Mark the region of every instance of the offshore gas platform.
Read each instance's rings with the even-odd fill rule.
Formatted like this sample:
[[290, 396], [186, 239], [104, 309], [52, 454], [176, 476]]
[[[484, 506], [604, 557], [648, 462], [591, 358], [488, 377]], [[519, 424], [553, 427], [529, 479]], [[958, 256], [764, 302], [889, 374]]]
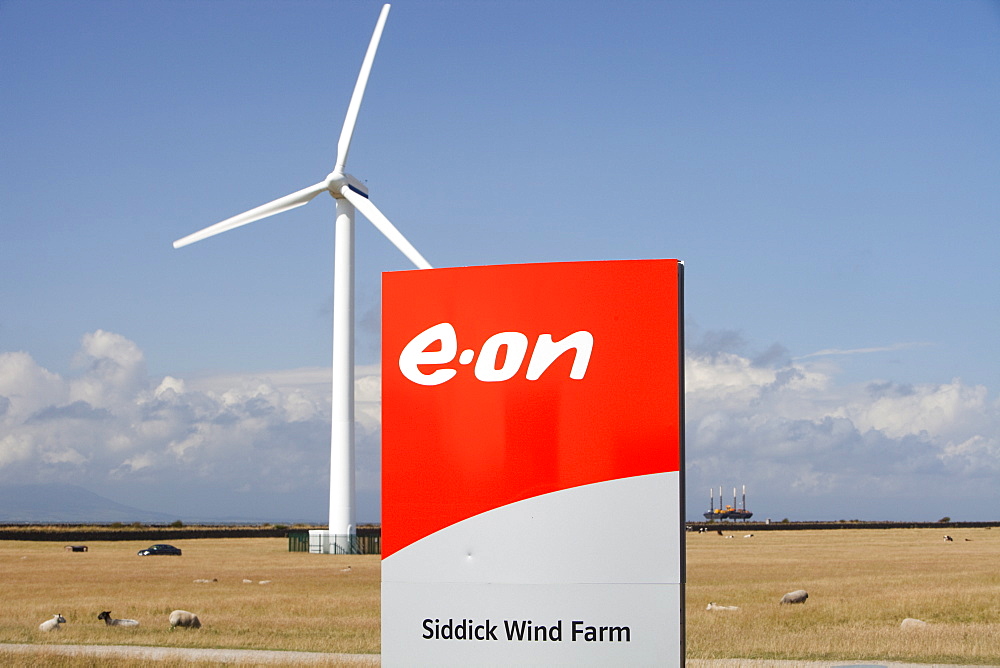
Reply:
[[722, 486], [719, 487], [719, 507], [715, 509], [714, 498], [714, 490], [710, 487], [710, 510], [703, 515], [707, 520], [735, 520], [739, 519], [746, 520], [752, 517], [754, 514], [746, 509], [746, 488], [743, 484], [742, 491], [742, 508], [736, 507], [737, 498], [736, 493], [736, 487], [733, 488], [733, 504], [723, 506]]

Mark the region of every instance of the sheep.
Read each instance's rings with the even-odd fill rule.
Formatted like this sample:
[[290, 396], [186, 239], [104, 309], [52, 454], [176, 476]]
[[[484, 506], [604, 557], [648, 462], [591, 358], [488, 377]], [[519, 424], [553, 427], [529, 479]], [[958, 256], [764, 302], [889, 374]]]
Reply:
[[193, 580], [194, 583], [204, 584], [217, 582], [218, 580], [217, 578], [209, 579], [200, 578], [198, 579]]
[[61, 624], [66, 623], [66, 619], [60, 614], [55, 614], [52, 619], [47, 620], [39, 625], [39, 630], [47, 632], [50, 631], [57, 631], [61, 629]]
[[920, 628], [925, 627], [929, 624], [926, 622], [918, 619], [912, 618], [905, 618], [901, 624], [901, 628], [905, 629], [914, 628]]
[[804, 603], [808, 597], [808, 593], [804, 590], [797, 590], [785, 594], [780, 600], [780, 604], [795, 604]]
[[706, 608], [706, 610], [737, 610], [740, 608], [737, 606], [731, 606], [719, 605], [711, 601]]
[[169, 616], [169, 621], [171, 630], [178, 626], [186, 628], [201, 628], [201, 622], [196, 614], [182, 610], [173, 610]]
[[97, 618], [106, 622], [107, 627], [108, 626], [135, 627], [140, 625], [137, 620], [129, 619], [115, 619], [111, 617], [110, 611], [102, 611]]
[[949, 535], [945, 535], [943, 540], [945, 541], [943, 542], [953, 542], [953, 538]]

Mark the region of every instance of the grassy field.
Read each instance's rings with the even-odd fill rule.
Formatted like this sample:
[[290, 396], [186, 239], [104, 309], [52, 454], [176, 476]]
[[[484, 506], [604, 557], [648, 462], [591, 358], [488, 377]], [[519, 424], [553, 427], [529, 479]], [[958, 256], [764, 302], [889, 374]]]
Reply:
[[[0, 571], [3, 575], [3, 598], [7, 614], [0, 616], [0, 643], [123, 644], [218, 648], [274, 649], [355, 653], [378, 653], [380, 641], [379, 556], [316, 555], [288, 552], [284, 538], [176, 540], [170, 543], [184, 550], [183, 556], [138, 557], [135, 553], [149, 543], [127, 542], [88, 543], [88, 553], [67, 553], [59, 542], [0, 541]], [[203, 625], [202, 629], [169, 631], [168, 614], [176, 608], [198, 613]], [[142, 625], [135, 629], [108, 627], [96, 617], [102, 610], [110, 610], [113, 617], [138, 619]], [[58, 632], [40, 633], [37, 624], [60, 612], [69, 622]], [[197, 579], [218, 580], [210, 583], [194, 583]]]
[[[813, 660], [871, 660], [1000, 665], [1000, 530], [972, 529], [955, 531], [953, 543], [942, 542], [943, 531], [929, 529], [845, 530], [822, 531], [772, 531], [745, 538], [737, 529], [730, 540], [713, 533], [687, 535], [687, 657]], [[138, 557], [135, 552], [149, 544], [134, 542], [95, 542], [86, 553], [67, 553], [60, 542], [0, 541], [0, 570], [6, 614], [0, 617], [0, 643], [69, 644], [125, 644], [182, 647], [265, 649], [352, 653], [379, 653], [379, 561], [377, 556], [336, 556], [289, 553], [284, 538], [172, 540], [184, 553], [183, 557]], [[168, 630], [167, 615], [177, 607], [198, 613], [204, 625], [200, 630]], [[107, 627], [95, 617], [103, 610], [142, 622], [138, 629]], [[804, 605], [779, 606], [781, 594], [802, 587], [811, 595]], [[40, 633], [37, 625], [59, 612], [69, 621], [59, 633]], [[898, 624], [908, 616], [931, 623], [923, 629], [901, 630]], [[707, 602], [739, 606], [737, 611], [706, 611]], [[19, 665], [0, 648], [3, 665]], [[55, 665], [93, 665], [81, 659]]]
[[[732, 540], [713, 533], [687, 535], [687, 652], [689, 658], [730, 658], [903, 661], [907, 662], [1000, 665], [1000, 530], [970, 529], [955, 531], [953, 543], [943, 541], [944, 531], [928, 529], [793, 531], [760, 532], [747, 539], [739, 529], [725, 532]], [[809, 591], [809, 600], [801, 605], [778, 605], [781, 595], [798, 588]], [[921, 629], [900, 629], [900, 622], [910, 616], [930, 623]], [[709, 602], [740, 607], [735, 611], [706, 611]]]

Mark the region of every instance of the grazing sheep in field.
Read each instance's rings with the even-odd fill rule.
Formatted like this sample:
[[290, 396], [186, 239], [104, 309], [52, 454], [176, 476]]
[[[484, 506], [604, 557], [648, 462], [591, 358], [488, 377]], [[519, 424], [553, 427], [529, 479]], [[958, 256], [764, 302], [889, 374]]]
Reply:
[[901, 624], [901, 628], [905, 629], [912, 628], [920, 628], [925, 627], [929, 624], [926, 622], [918, 619], [912, 618], [905, 618]]
[[752, 534], [747, 534], [742, 537], [746, 538], [753, 538], [754, 536], [754, 534], [750, 533]]
[[39, 625], [39, 630], [47, 632], [50, 631], [57, 631], [61, 629], [61, 624], [66, 623], [66, 619], [60, 614], [56, 614], [50, 619], [44, 622]]
[[943, 540], [945, 541], [943, 542], [953, 542], [953, 538], [949, 535], [945, 535]]
[[192, 581], [195, 583], [201, 583], [199, 584], [212, 583], [217, 582], [218, 581], [217, 577], [210, 580], [209, 579], [205, 579], [199, 578], [201, 579], [196, 579]]
[[785, 594], [780, 600], [780, 604], [797, 604], [804, 603], [808, 597], [808, 593], [804, 590], [797, 590]]
[[111, 617], [110, 611], [102, 611], [97, 618], [106, 622], [106, 626], [136, 627], [140, 625], [137, 620], [129, 619], [116, 619]]
[[713, 602], [710, 602], [705, 610], [737, 610], [740, 608], [737, 606], [731, 606], [719, 605]]
[[197, 615], [188, 611], [180, 610], [173, 610], [169, 616], [169, 621], [171, 630], [178, 626], [186, 628], [201, 628], [201, 623]]

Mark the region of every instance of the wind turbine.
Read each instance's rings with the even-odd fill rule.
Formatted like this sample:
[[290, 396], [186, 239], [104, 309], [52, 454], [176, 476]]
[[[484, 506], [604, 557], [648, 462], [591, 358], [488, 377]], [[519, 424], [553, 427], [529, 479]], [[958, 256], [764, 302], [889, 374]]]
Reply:
[[390, 6], [386, 3], [382, 8], [362, 65], [347, 111], [338, 144], [335, 168], [320, 182], [210, 226], [174, 242], [174, 248], [179, 248], [215, 235], [306, 204], [322, 192], [329, 192], [336, 201], [334, 277], [331, 449], [329, 533], [337, 545], [336, 551], [351, 551], [352, 538], [356, 535], [354, 496], [354, 220], [357, 209], [409, 259], [420, 269], [430, 269], [430, 265], [368, 198], [367, 188], [355, 177], [345, 172], [349, 148], [366, 86]]

